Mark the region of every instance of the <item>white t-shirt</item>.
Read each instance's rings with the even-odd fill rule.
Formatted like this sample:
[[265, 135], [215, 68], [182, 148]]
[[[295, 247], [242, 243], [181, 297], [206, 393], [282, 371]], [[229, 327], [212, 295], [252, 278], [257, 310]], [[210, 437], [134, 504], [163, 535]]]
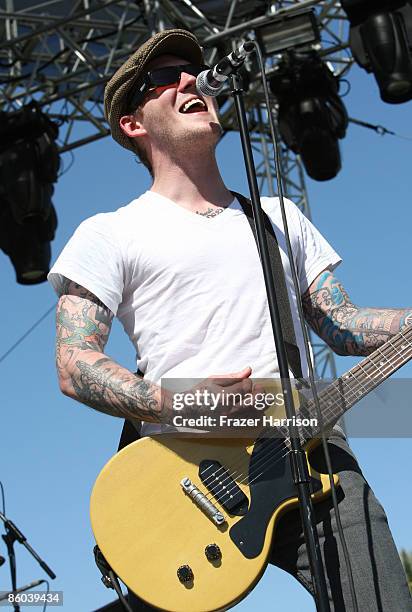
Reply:
[[[248, 221], [237, 199], [215, 218], [207, 218], [185, 209], [167, 198], [149, 191], [115, 212], [98, 214], [81, 223], [53, 266], [48, 277], [56, 292], [60, 292], [62, 277], [66, 277], [90, 290], [118, 317], [136, 350], [137, 366], [149, 381], [160, 384], [162, 378], [204, 378], [213, 374], [227, 374], [251, 366], [253, 378], [278, 376], [278, 366], [262, 271], [255, 240]], [[335, 266], [342, 260], [310, 222], [291, 201], [285, 203], [292, 249], [295, 258], [301, 294], [325, 268]], [[278, 198], [262, 197], [262, 207], [270, 217], [279, 244], [304, 376], [307, 370], [302, 334], [297, 317], [296, 299], [289, 264]], [[150, 425], [144, 433], [152, 433], [157, 428]]]

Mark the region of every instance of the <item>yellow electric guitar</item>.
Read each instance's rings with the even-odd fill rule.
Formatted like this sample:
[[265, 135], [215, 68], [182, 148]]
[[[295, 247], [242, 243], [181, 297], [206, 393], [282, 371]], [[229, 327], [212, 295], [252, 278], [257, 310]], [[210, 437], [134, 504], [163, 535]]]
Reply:
[[[141, 598], [154, 607], [172, 612], [208, 612], [228, 609], [247, 595], [257, 582], [266, 568], [277, 521], [281, 515], [297, 505], [296, 489], [292, 478], [288, 456], [290, 441], [286, 438], [260, 436], [252, 440], [184, 438], [161, 435], [136, 441], [119, 452], [106, 465], [96, 481], [91, 498], [91, 520], [95, 538], [105, 558], [122, 581]], [[400, 333], [321, 392], [320, 399], [325, 429], [329, 427], [353, 405], [412, 357], [412, 327]], [[304, 444], [313, 485], [313, 500], [317, 501], [328, 495], [330, 488], [327, 476], [316, 473], [310, 465], [310, 452], [316, 444], [312, 430], [310, 440], [304, 428], [300, 436]], [[305, 416], [316, 415], [313, 401], [304, 403]]]

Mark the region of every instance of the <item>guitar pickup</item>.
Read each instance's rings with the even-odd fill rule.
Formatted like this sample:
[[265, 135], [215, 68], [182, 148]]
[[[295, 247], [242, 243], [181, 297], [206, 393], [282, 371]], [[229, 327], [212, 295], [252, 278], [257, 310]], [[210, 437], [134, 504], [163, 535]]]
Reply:
[[223, 467], [218, 461], [205, 459], [199, 464], [199, 476], [203, 484], [219, 503], [223, 506], [227, 513], [237, 516], [241, 516], [247, 513], [249, 504], [249, 500], [239, 487], [226, 468]]

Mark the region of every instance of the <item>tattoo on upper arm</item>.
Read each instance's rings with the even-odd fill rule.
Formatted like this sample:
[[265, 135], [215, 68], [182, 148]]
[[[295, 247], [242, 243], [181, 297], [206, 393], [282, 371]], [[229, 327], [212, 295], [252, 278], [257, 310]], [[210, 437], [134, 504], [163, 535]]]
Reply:
[[65, 368], [73, 363], [73, 360], [79, 351], [94, 351], [103, 352], [110, 332], [113, 317], [113, 313], [95, 296], [83, 287], [66, 279], [63, 287], [62, 294], [58, 303], [56, 318], [56, 362], [59, 374], [63, 372]]
[[67, 295], [75, 295], [82, 298], [87, 299], [93, 302], [102, 307], [106, 308], [105, 306], [94, 294], [84, 287], [67, 278], [64, 278], [60, 292], [60, 296]]
[[97, 350], [103, 352], [110, 330], [113, 316], [109, 309], [103, 305], [99, 305], [83, 298], [67, 295], [60, 298], [57, 310], [57, 341], [59, 345], [63, 345], [75, 347], [85, 350], [86, 349]]
[[306, 319], [316, 333], [337, 353], [343, 355], [367, 355], [380, 346], [404, 327], [412, 323], [412, 311], [408, 309], [393, 309], [361, 308], [353, 304], [342, 285], [330, 271], [325, 271], [315, 280], [302, 297], [303, 308]]
[[65, 382], [65, 388], [71, 390], [68, 394], [85, 404], [111, 415], [159, 422], [166, 418], [167, 412], [157, 386], [149, 382], [136, 377], [130, 372], [106, 356], [96, 355], [96, 352], [103, 353], [109, 334], [114, 314], [90, 291], [68, 279], [65, 279], [57, 309], [56, 325], [57, 329], [56, 354], [56, 362], [60, 380]]

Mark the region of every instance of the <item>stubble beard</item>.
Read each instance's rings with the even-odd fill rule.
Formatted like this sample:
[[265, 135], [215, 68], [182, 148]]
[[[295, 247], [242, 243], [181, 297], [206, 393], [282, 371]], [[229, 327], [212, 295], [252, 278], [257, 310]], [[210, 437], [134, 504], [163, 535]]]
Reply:
[[158, 144], [163, 151], [167, 151], [172, 161], [181, 165], [181, 162], [187, 160], [190, 155], [194, 157], [201, 155], [213, 154], [222, 135], [223, 129], [218, 121], [210, 122], [208, 128], [201, 130], [197, 129], [175, 130], [171, 127], [170, 122], [165, 121], [157, 124]]

